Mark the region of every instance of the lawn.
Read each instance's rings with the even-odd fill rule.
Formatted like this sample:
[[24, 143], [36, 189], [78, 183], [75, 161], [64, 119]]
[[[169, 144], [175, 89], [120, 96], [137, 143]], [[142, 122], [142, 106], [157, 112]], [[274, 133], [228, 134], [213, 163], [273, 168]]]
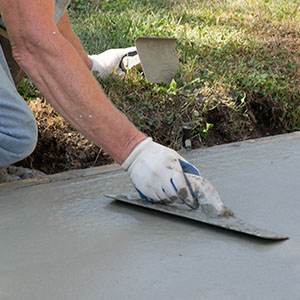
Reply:
[[[136, 126], [159, 142], [177, 149], [181, 147], [182, 126], [187, 123], [192, 129], [192, 139], [194, 147], [206, 146], [258, 137], [267, 135], [295, 131], [300, 129], [300, 96], [299, 73], [300, 39], [300, 1], [288, 0], [209, 1], [157, 0], [124, 0], [112, 1], [74, 0], [71, 5], [69, 11], [74, 30], [80, 38], [88, 54], [97, 54], [107, 49], [132, 46], [136, 38], [140, 36], [173, 37], [177, 39], [176, 48], [180, 63], [180, 69], [170, 86], [147, 83], [144, 77], [136, 71], [130, 72], [121, 80], [112, 77], [99, 81], [110, 98], [133, 122]], [[26, 80], [19, 88], [25, 97], [32, 99], [38, 94]]]
[[[133, 121], [143, 130], [152, 135], [168, 127], [164, 137], [156, 137], [167, 143], [175, 144], [179, 137], [182, 123], [189, 123], [193, 128], [194, 138], [206, 139], [208, 129], [218, 127], [217, 122], [231, 122], [231, 126], [225, 126], [225, 130], [230, 130], [238, 136], [244, 136], [245, 126], [255, 131], [252, 124], [267, 132], [286, 130], [290, 131], [300, 129], [299, 104], [300, 97], [299, 74], [300, 34], [300, 6], [299, 1], [175, 1], [161, 1], [121, 0], [119, 1], [73, 1], [70, 11], [74, 28], [89, 53], [98, 53], [109, 48], [133, 46], [136, 37], [143, 36], [176, 37], [177, 41], [176, 47], [181, 67], [171, 88], [147, 84], [139, 76], [130, 76], [123, 82], [102, 82], [105, 89], [115, 103], [128, 114]], [[166, 136], [173, 139], [166, 142]], [[220, 116], [224, 110], [225, 116]]]

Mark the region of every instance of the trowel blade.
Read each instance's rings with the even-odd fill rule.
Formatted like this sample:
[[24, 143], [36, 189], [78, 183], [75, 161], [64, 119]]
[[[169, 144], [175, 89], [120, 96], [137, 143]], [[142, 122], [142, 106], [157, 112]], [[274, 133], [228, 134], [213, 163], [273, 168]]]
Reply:
[[170, 84], [175, 75], [179, 68], [179, 62], [176, 51], [175, 47], [175, 43], [176, 39], [174, 38], [145, 37], [138, 37], [135, 42], [137, 50], [146, 78], [149, 83], [163, 83]]
[[241, 219], [234, 217], [221, 217], [211, 218], [206, 215], [201, 209], [197, 210], [192, 210], [185, 207], [173, 205], [157, 204], [153, 204], [146, 200], [139, 199], [132, 196], [124, 195], [104, 195], [115, 200], [127, 203], [133, 205], [150, 209], [168, 214], [177, 216], [196, 221], [215, 226], [249, 235], [264, 239], [271, 240], [285, 240], [289, 238], [288, 236], [282, 235], [266, 230], [256, 227], [246, 222]]

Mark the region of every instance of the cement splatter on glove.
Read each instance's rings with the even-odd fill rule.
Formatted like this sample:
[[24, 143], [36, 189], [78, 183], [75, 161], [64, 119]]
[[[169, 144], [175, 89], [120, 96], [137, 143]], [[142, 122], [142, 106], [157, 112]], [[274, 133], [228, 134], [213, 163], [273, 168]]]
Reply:
[[199, 170], [194, 166], [188, 162], [175, 151], [152, 141], [152, 138], [147, 138], [134, 149], [122, 165], [123, 168], [128, 172], [133, 183], [141, 198], [146, 199], [153, 203], [162, 202], [168, 204], [176, 202], [177, 203], [184, 204], [193, 209], [198, 209], [199, 205], [203, 205], [203, 209], [206, 213], [214, 216], [223, 214], [228, 209], [226, 209], [213, 185], [201, 176]]
[[97, 55], [89, 55], [89, 57], [92, 61], [92, 67], [91, 71], [97, 72], [97, 77], [106, 79], [110, 74], [116, 74], [120, 76], [124, 76], [126, 71], [131, 68], [136, 66], [136, 67], [140, 66], [140, 61], [139, 57], [137, 53], [136, 47], [128, 47], [130, 48], [110, 49]]

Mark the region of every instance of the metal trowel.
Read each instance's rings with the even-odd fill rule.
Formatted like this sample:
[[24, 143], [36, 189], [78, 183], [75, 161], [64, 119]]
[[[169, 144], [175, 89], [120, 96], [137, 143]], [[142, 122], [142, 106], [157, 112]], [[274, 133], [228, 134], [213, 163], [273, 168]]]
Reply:
[[170, 84], [176, 73], [179, 68], [179, 62], [175, 48], [175, 38], [144, 37], [139, 37], [135, 40], [135, 44], [139, 58], [137, 57], [128, 58], [128, 62], [127, 69], [131, 69], [133, 66], [143, 71], [147, 81], [150, 83], [163, 83]]
[[279, 241], [288, 239], [290, 237], [283, 235], [263, 229], [259, 228], [248, 223], [243, 220], [238, 218], [233, 215], [222, 216], [214, 217], [210, 217], [203, 211], [201, 209], [197, 210], [193, 210], [183, 206], [172, 205], [158, 204], [153, 204], [146, 200], [136, 198], [136, 197], [128, 195], [104, 195], [106, 196], [120, 202], [141, 207], [184, 218], [215, 226], [256, 237], [268, 240], [275, 240]]

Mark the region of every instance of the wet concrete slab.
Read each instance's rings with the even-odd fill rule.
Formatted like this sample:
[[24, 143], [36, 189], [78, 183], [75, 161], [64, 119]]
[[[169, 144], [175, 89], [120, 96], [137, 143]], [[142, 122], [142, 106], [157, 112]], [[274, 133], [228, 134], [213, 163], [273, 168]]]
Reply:
[[300, 186], [299, 182], [300, 158], [300, 133], [214, 147], [185, 153], [185, 157], [201, 169], [202, 174], [216, 186], [224, 202], [242, 219], [257, 226], [288, 235], [290, 239], [283, 242], [270, 242], [241, 235], [206, 225], [112, 202], [102, 194], [132, 193], [134, 190], [126, 174], [115, 167], [82, 171], [32, 182], [5, 184], [0, 186], [0, 299], [44, 300], [115, 299], [257, 299], [300, 299]]

